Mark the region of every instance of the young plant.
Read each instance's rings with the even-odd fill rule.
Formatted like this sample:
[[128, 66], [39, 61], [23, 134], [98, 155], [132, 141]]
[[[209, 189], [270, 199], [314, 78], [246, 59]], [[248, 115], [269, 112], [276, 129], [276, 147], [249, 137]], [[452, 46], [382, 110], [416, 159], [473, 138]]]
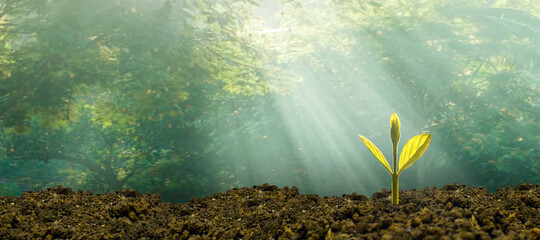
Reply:
[[410, 139], [403, 148], [399, 160], [399, 170], [397, 164], [397, 148], [400, 137], [400, 122], [396, 113], [393, 113], [390, 119], [391, 130], [390, 131], [390, 136], [393, 146], [393, 171], [390, 167], [384, 156], [381, 152], [370, 140], [363, 136], [359, 135], [363, 142], [380, 163], [386, 168], [391, 175], [392, 179], [392, 200], [393, 204], [399, 204], [399, 177], [402, 171], [412, 165], [415, 161], [421, 157], [428, 147], [431, 139], [431, 134], [420, 134]]

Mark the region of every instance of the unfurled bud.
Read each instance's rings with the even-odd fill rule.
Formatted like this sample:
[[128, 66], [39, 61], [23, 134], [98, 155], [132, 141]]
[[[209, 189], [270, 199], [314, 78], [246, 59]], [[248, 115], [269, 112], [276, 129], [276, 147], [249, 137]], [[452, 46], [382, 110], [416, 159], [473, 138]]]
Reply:
[[400, 122], [398, 117], [396, 113], [393, 113], [390, 119], [391, 129], [390, 134], [391, 140], [394, 146], [397, 146], [398, 143], [400, 138]]

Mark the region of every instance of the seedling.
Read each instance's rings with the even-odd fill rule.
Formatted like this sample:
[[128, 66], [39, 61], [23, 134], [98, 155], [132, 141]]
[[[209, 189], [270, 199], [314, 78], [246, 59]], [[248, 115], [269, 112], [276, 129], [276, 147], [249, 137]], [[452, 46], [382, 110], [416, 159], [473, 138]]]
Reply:
[[393, 171], [390, 167], [389, 164], [381, 152], [370, 140], [363, 136], [359, 135], [363, 142], [380, 163], [386, 168], [391, 175], [392, 179], [392, 200], [393, 204], [399, 204], [399, 177], [402, 171], [412, 165], [416, 160], [420, 158], [429, 146], [431, 138], [431, 134], [420, 134], [410, 139], [403, 148], [399, 160], [399, 170], [397, 164], [397, 148], [400, 137], [400, 122], [396, 113], [393, 113], [390, 119], [391, 130], [390, 131], [390, 136], [393, 146]]

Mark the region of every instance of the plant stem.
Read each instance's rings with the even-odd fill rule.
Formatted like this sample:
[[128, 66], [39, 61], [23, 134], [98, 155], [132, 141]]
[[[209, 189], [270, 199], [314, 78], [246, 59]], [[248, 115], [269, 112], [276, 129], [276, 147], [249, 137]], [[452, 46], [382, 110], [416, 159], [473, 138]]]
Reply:
[[392, 177], [392, 203], [395, 204], [399, 204], [399, 177], [396, 172], [391, 175]]
[[397, 166], [397, 161], [398, 163], [397, 156], [398, 151], [397, 149], [398, 141], [393, 142], [393, 173], [391, 174], [392, 178], [392, 200], [393, 204], [398, 204], [399, 202], [399, 178]]

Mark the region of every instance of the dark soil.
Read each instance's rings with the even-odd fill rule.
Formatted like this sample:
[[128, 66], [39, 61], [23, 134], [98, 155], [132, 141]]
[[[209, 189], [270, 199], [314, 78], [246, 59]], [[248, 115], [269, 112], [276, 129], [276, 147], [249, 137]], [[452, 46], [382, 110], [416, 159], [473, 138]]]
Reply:
[[60, 186], [40, 192], [28, 192], [19, 197], [0, 197], [0, 239], [298, 239], [540, 239], [540, 189], [539, 185], [525, 184], [512, 188], [501, 188], [491, 194], [485, 189], [453, 184], [447, 186], [400, 192], [400, 205], [393, 205], [390, 200], [390, 190], [383, 190], [376, 193], [370, 198], [355, 193], [338, 197], [321, 197], [311, 194], [299, 194], [297, 188], [280, 188], [266, 184], [250, 188], [234, 189], [211, 196], [191, 199], [189, 203], [162, 203], [158, 194], [143, 194], [130, 190], [118, 191], [111, 194], [93, 194], [88, 191], [74, 191]]

